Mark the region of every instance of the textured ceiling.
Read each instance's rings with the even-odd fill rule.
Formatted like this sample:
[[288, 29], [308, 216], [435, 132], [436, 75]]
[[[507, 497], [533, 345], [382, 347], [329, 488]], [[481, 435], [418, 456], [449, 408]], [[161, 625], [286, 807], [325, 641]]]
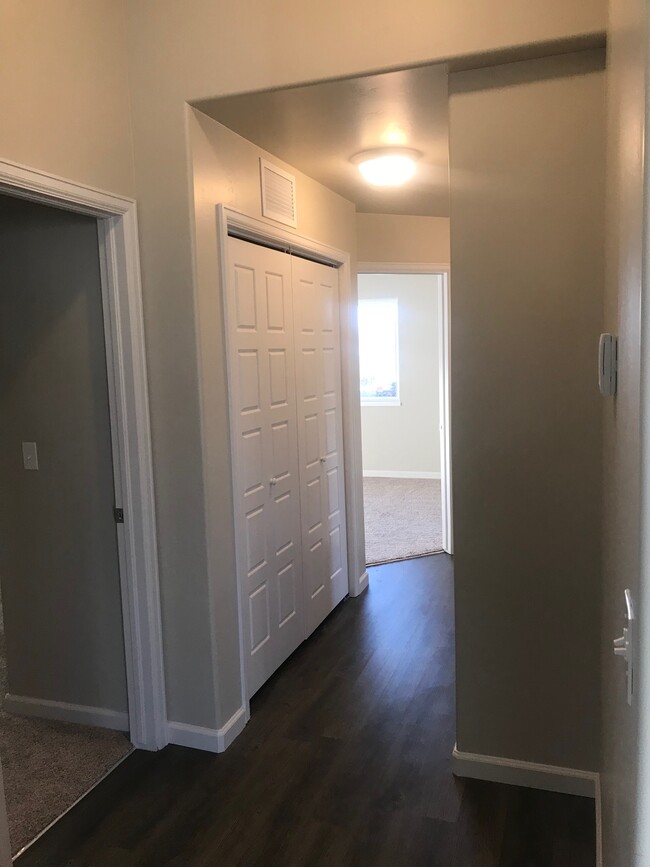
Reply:
[[[221, 98], [195, 104], [198, 109], [356, 204], [359, 212], [448, 216], [448, 168], [447, 69], [438, 65], [270, 91]], [[391, 144], [401, 144], [422, 152], [415, 178], [402, 188], [374, 188], [365, 183], [350, 158], [359, 151]]]

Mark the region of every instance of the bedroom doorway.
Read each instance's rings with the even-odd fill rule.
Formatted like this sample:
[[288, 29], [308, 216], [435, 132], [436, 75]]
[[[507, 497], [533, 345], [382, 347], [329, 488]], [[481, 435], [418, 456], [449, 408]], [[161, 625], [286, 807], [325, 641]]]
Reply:
[[383, 265], [371, 266], [365, 263], [358, 276], [360, 390], [363, 455], [363, 477], [367, 565], [372, 565], [451, 551], [451, 525], [449, 439], [448, 340], [448, 268], [440, 266], [416, 266], [388, 269]]
[[2, 583], [0, 747], [7, 798], [0, 784], [0, 858], [19, 853], [133, 748], [156, 749], [167, 744], [150, 441], [135, 202], [0, 160], [0, 220], [2, 224], [2, 362], [0, 376], [3, 427], [0, 579]]

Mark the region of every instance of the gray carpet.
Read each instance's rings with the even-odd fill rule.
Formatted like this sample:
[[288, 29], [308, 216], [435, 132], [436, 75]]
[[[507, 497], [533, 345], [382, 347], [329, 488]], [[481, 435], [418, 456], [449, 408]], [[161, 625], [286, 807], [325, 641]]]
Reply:
[[365, 533], [366, 537], [366, 561], [368, 565], [421, 556], [442, 551], [441, 492], [439, 480], [421, 479], [364, 478]]
[[[16, 853], [93, 786], [102, 776], [132, 749], [127, 736], [122, 733], [67, 723], [51, 722], [8, 714], [0, 707], [0, 755], [2, 762], [12, 853]], [[7, 672], [4, 633], [0, 629], [0, 698], [7, 693]]]

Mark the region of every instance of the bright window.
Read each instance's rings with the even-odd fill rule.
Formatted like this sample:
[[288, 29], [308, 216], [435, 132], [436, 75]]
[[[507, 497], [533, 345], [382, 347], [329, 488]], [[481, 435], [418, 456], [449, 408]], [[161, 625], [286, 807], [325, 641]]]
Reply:
[[360, 393], [362, 405], [399, 405], [398, 301], [396, 298], [359, 300]]

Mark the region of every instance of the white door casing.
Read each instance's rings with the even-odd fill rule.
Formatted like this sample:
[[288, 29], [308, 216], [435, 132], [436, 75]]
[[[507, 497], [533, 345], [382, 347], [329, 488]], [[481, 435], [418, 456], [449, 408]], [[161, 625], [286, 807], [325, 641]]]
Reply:
[[299, 479], [294, 368], [291, 262], [289, 255], [233, 238], [228, 238], [227, 325], [233, 423], [234, 481], [239, 576], [241, 586], [243, 641], [248, 698], [253, 695], [283, 661], [294, 651], [304, 638], [300, 525]]
[[338, 270], [333, 267], [293, 256], [292, 275], [296, 352], [296, 384], [298, 408], [298, 436], [300, 460], [300, 485], [303, 520], [302, 538], [303, 550], [306, 635], [310, 634], [348, 593], [348, 582], [344, 474], [339, 313], [339, 293]]
[[439, 406], [441, 425], [441, 488], [442, 548], [447, 553], [453, 555], [454, 551], [453, 534], [453, 497], [451, 451], [451, 357], [450, 342], [451, 322], [449, 278], [449, 271], [441, 272], [441, 289], [439, 301]]
[[136, 206], [134, 200], [108, 193], [4, 160], [0, 160], [0, 192], [97, 218], [101, 259], [102, 302], [104, 306], [107, 367], [109, 386], [116, 496], [124, 510], [124, 523], [118, 529], [130, 734], [131, 741], [137, 747], [150, 750], [160, 749], [168, 743], [160, 603], [153, 473]]

